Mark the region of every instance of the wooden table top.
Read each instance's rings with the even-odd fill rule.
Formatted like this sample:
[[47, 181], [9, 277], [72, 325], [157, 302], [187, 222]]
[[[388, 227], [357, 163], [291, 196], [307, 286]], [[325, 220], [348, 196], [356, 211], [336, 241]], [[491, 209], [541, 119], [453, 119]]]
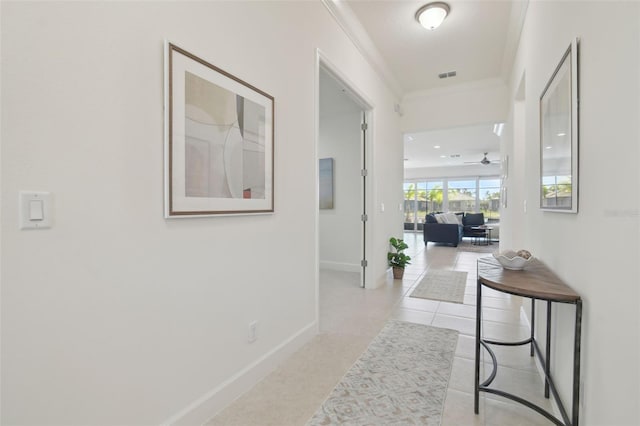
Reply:
[[523, 270], [516, 271], [504, 269], [496, 259], [492, 257], [478, 258], [478, 278], [481, 283], [496, 290], [531, 298], [568, 303], [575, 303], [580, 300], [580, 296], [551, 271], [543, 262], [535, 259]]

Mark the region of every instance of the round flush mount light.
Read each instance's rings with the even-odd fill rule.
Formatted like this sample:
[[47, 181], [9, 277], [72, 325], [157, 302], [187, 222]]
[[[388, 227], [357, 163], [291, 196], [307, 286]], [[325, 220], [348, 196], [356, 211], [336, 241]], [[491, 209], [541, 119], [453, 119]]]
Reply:
[[434, 3], [429, 3], [421, 7], [416, 13], [415, 18], [423, 27], [429, 30], [434, 30], [441, 24], [450, 12], [450, 8], [448, 4], [443, 2], [432, 2]]

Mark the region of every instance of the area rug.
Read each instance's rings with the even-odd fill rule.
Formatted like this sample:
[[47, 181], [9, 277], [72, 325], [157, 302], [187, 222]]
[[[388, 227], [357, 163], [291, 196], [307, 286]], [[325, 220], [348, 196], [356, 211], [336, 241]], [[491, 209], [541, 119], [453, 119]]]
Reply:
[[427, 299], [457, 303], [463, 303], [467, 277], [467, 272], [442, 270], [429, 270], [425, 276], [416, 287], [410, 295], [410, 297]]
[[458, 337], [457, 331], [390, 319], [379, 334], [336, 386], [308, 423], [309, 426], [336, 425], [440, 425], [445, 398]]
[[471, 240], [463, 240], [458, 244], [457, 249], [461, 251], [477, 252], [484, 253], [492, 253], [499, 250], [499, 245], [495, 242], [490, 245], [476, 245], [472, 244]]

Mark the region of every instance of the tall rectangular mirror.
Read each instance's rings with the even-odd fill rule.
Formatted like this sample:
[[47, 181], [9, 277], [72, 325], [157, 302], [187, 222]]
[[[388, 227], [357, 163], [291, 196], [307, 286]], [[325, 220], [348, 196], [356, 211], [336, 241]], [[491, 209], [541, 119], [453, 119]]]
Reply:
[[578, 38], [571, 43], [540, 96], [540, 208], [544, 210], [571, 213], [577, 213], [578, 208]]

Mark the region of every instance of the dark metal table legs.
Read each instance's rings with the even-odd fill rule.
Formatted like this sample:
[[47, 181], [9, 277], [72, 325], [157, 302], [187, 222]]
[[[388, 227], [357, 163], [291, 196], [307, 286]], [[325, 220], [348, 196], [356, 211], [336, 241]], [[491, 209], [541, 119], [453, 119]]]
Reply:
[[481, 314], [481, 302], [482, 298], [481, 293], [482, 283], [477, 279], [477, 284], [476, 317], [476, 330], [475, 353], [475, 379], [474, 406], [474, 410], [475, 414], [479, 414], [479, 395], [480, 373], [480, 358]]
[[[478, 278], [477, 286], [475, 360], [474, 407], [475, 414], [479, 414], [479, 393], [484, 392], [499, 395], [522, 404], [541, 414], [555, 424], [561, 426], [578, 426], [579, 414], [581, 329], [582, 309], [582, 301], [578, 300], [575, 304], [576, 311], [574, 337], [572, 405], [570, 418], [561, 400], [551, 375], [551, 332], [552, 314], [551, 301], [547, 300], [546, 346], [544, 357], [535, 338], [535, 298], [531, 303], [531, 329], [530, 338], [517, 342], [500, 342], [482, 338], [481, 333], [482, 309], [482, 283]], [[562, 420], [557, 418], [546, 410], [518, 396], [496, 389], [488, 387], [495, 377], [498, 366], [494, 352], [490, 349], [489, 345], [517, 346], [531, 344], [531, 356], [536, 355], [543, 368], [545, 375], [544, 395], [548, 399], [551, 392], [560, 412]], [[492, 358], [494, 370], [485, 382], [480, 383], [480, 364], [481, 346], [485, 349]]]

